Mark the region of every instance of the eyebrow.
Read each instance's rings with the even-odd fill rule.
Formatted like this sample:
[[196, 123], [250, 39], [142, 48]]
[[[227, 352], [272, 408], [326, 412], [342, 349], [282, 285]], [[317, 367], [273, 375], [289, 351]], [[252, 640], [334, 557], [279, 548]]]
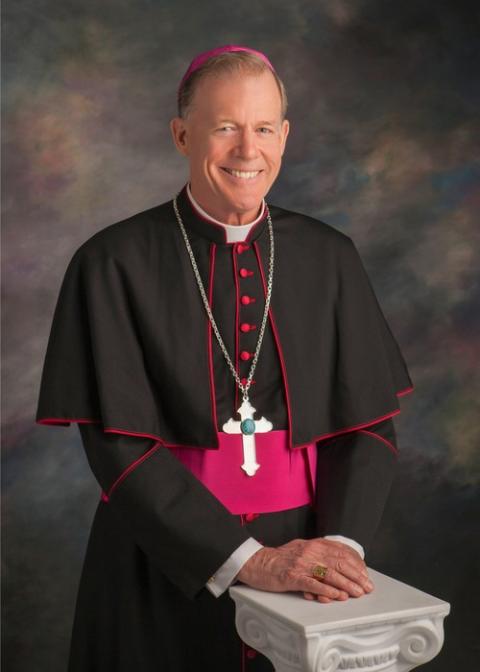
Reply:
[[[234, 124], [238, 123], [233, 120], [229, 119], [221, 119], [215, 122], [219, 124], [224, 123], [230, 123]], [[256, 123], [258, 123], [258, 124], [275, 126], [275, 122], [267, 120], [262, 120]]]

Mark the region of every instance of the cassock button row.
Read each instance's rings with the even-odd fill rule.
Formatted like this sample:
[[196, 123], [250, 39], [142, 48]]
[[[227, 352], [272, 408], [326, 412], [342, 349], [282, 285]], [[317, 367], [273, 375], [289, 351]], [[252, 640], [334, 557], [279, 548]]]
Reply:
[[242, 253], [250, 248], [250, 245], [242, 243], [237, 243], [235, 247], [235, 249], [238, 254], [242, 254]]
[[240, 358], [244, 361], [248, 361], [253, 355], [253, 354], [247, 351], [242, 351], [240, 354]]
[[241, 303], [244, 305], [248, 305], [256, 301], [256, 299], [247, 295], [242, 295], [241, 298]]
[[254, 274], [254, 272], [245, 268], [241, 268], [239, 272], [239, 273], [242, 278], [244, 278], [248, 277]]
[[245, 519], [247, 522], [251, 522], [260, 516], [260, 514], [256, 513], [249, 513], [245, 514]]
[[249, 331], [257, 329], [255, 324], [243, 323], [240, 326], [240, 330], [245, 333], [249, 332]]
[[246, 654], [249, 659], [253, 659], [257, 656], [257, 652], [253, 649], [252, 648], [248, 648]]

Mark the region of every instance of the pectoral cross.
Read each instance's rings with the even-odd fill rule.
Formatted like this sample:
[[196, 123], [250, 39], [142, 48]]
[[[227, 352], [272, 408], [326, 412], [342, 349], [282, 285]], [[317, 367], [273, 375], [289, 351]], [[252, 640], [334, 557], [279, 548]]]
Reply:
[[234, 421], [231, 417], [223, 426], [223, 431], [232, 434], [242, 434], [243, 450], [244, 462], [241, 466], [248, 476], [254, 476], [260, 465], [256, 461], [255, 438], [255, 433], [264, 433], [270, 431], [273, 427], [272, 423], [263, 417], [259, 420], [254, 421], [253, 416], [256, 410], [247, 399], [245, 399], [237, 411], [241, 418], [241, 421]]

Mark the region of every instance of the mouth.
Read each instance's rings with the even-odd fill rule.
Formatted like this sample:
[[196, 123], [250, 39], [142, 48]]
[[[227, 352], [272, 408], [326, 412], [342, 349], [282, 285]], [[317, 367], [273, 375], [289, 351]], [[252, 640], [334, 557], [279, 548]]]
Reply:
[[246, 171], [232, 169], [225, 167], [220, 167], [223, 171], [232, 176], [239, 179], [247, 180], [256, 178], [264, 170]]

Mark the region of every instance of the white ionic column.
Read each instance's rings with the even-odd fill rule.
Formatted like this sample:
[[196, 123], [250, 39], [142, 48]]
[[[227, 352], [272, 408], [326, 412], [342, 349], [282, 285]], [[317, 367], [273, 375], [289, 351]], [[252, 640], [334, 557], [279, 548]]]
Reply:
[[330, 672], [350, 670], [357, 672], [405, 672], [429, 661], [438, 654], [443, 644], [443, 620], [451, 610], [448, 603], [369, 568], [369, 575], [376, 588], [371, 593], [360, 598], [351, 598], [344, 602], [321, 603], [308, 601], [298, 594], [264, 592], [239, 584], [233, 586], [228, 590], [236, 605], [236, 627], [241, 638], [251, 647], [269, 658], [277, 672]]

